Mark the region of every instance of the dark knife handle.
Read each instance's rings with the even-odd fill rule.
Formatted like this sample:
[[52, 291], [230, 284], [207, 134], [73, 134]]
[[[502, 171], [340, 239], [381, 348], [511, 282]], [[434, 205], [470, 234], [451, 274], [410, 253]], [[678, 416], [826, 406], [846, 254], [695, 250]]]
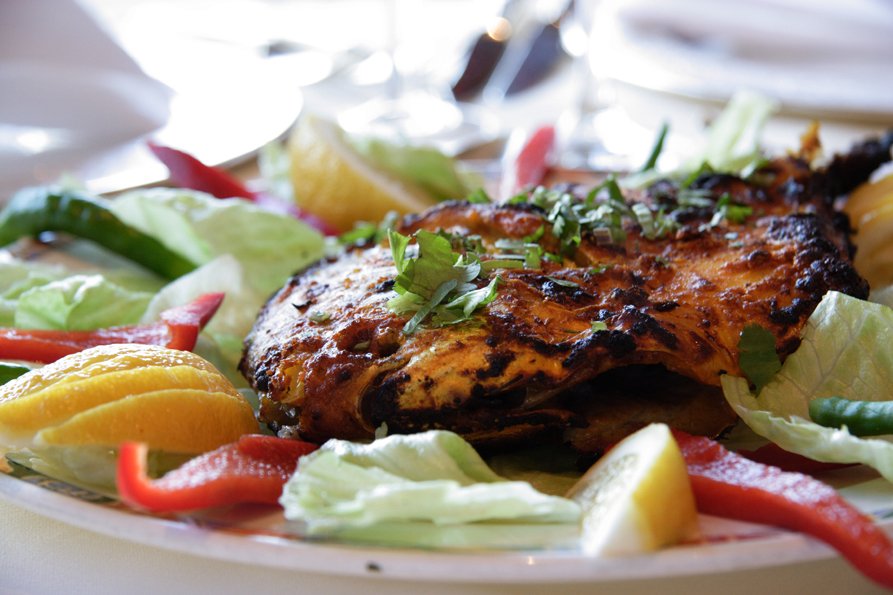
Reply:
[[452, 86], [452, 91], [455, 98], [460, 101], [466, 101], [470, 99], [482, 89], [489, 79], [502, 56], [505, 51], [506, 42], [497, 40], [486, 34], [481, 34], [472, 47], [469, 53], [465, 68], [458, 79]]

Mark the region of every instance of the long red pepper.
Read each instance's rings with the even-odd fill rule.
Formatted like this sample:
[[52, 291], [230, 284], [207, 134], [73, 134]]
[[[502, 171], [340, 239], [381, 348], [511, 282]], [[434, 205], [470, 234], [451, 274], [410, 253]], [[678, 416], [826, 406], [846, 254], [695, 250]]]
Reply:
[[163, 311], [159, 317], [159, 321], [147, 324], [113, 327], [88, 331], [71, 331], [37, 330], [6, 328], [0, 329], [0, 358], [45, 363], [50, 363], [62, 357], [94, 346], [121, 343], [152, 344], [180, 350], [190, 351], [195, 347], [199, 333], [218, 309], [224, 298], [223, 292], [201, 295], [192, 302]]
[[283, 487], [294, 472], [300, 457], [313, 451], [318, 446], [306, 442], [261, 435], [245, 435], [237, 441], [195, 458], [158, 479], [152, 480], [146, 475], [146, 456], [148, 448], [144, 443], [125, 443], [120, 446], [117, 473], [117, 488], [122, 501], [135, 508], [161, 513], [186, 511], [242, 503], [277, 504]]
[[833, 547], [867, 577], [888, 588], [893, 588], [893, 544], [884, 531], [875, 524], [872, 518], [860, 512], [839, 495], [833, 488], [811, 477], [798, 473], [788, 472], [752, 461], [729, 451], [713, 440], [674, 431], [674, 435], [683, 453], [699, 511], [716, 516], [777, 526], [808, 534], [821, 540]]
[[500, 191], [502, 199], [506, 199], [523, 190], [540, 184], [544, 179], [549, 169], [551, 155], [554, 149], [556, 134], [554, 126], [542, 126], [534, 131], [524, 142], [518, 151], [506, 165], [506, 170], [503, 174]]
[[292, 204], [285, 203], [266, 193], [252, 191], [239, 180], [223, 170], [209, 166], [188, 153], [149, 141], [148, 146], [155, 156], [168, 168], [171, 180], [176, 185], [208, 193], [218, 198], [244, 198], [272, 211], [289, 215], [301, 220], [326, 235], [337, 235], [338, 231], [322, 219], [304, 211]]

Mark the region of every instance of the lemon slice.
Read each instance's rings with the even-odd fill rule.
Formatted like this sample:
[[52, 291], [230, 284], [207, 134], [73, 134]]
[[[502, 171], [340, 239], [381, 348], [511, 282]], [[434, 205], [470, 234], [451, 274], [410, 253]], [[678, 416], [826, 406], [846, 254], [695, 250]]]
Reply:
[[302, 118], [293, 130], [288, 142], [290, 158], [290, 174], [298, 207], [321, 218], [341, 231], [347, 231], [358, 221], [379, 222], [392, 210], [402, 214], [421, 211], [434, 203], [419, 187], [400, 181], [368, 164], [347, 142], [341, 129], [335, 124], [308, 114]]
[[625, 438], [596, 463], [568, 492], [567, 497], [577, 501], [583, 508], [582, 548], [587, 554], [598, 556], [625, 555], [648, 552], [695, 537], [698, 532], [698, 520], [693, 493], [683, 457], [668, 427], [663, 424], [652, 424]]
[[92, 348], [67, 356], [0, 386], [0, 450], [10, 452], [53, 446], [99, 445], [113, 447], [126, 440], [146, 441], [150, 449], [178, 453], [201, 453], [233, 441], [243, 434], [257, 432], [259, 428], [250, 405], [230, 381], [207, 361], [193, 353], [148, 345], [119, 344]]
[[38, 433], [35, 441], [37, 445], [94, 445], [114, 447], [125, 441], [147, 442], [150, 448], [173, 453], [197, 454], [210, 451], [224, 444], [236, 441], [242, 435], [257, 432], [257, 425], [250, 406], [244, 398], [225, 393], [194, 389], [165, 389], [134, 395], [89, 409], [70, 418], [62, 424], [44, 429]]
[[856, 188], [849, 196], [844, 206], [844, 210], [850, 218], [852, 225], [860, 230], [863, 219], [874, 211], [893, 202], [893, 175], [889, 175], [876, 181], [863, 184]]

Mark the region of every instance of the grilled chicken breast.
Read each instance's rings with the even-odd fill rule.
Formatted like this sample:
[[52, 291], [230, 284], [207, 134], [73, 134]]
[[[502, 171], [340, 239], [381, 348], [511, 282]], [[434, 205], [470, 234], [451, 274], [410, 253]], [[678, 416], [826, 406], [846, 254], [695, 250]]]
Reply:
[[834, 198], [857, 183], [890, 154], [888, 144], [864, 145], [817, 173], [793, 156], [768, 163], [749, 182], [729, 175], [704, 175], [682, 189], [672, 182], [660, 182], [626, 202], [643, 204], [670, 231], [658, 236], [647, 220], [625, 217], [618, 240], [608, 242], [596, 230], [584, 229], [573, 252], [560, 242], [556, 219], [536, 205], [447, 203], [401, 221], [397, 229], [407, 236], [421, 229], [477, 239], [486, 258], [498, 258], [500, 242], [538, 237], [544, 251], [565, 257], [541, 262], [537, 268], [497, 269], [501, 281], [493, 301], [462, 323], [439, 327], [424, 324], [410, 335], [402, 332], [410, 314], [395, 314], [387, 306], [394, 293], [395, 264], [386, 242], [351, 248], [294, 276], [264, 307], [246, 343], [241, 370], [261, 397], [260, 418], [280, 433], [319, 442], [328, 438], [369, 439], [382, 423], [390, 433], [407, 433], [436, 428], [453, 430], [479, 446], [500, 446], [535, 440], [568, 442], [582, 452], [595, 453], [650, 421], [662, 421], [689, 432], [715, 435], [736, 422], [719, 389], [721, 374], [739, 374], [738, 341], [744, 327], [755, 323], [771, 331], [782, 357], [796, 349], [803, 324], [826, 292], [832, 289], [865, 298], [869, 287], [852, 267], [847, 219], [834, 210]]

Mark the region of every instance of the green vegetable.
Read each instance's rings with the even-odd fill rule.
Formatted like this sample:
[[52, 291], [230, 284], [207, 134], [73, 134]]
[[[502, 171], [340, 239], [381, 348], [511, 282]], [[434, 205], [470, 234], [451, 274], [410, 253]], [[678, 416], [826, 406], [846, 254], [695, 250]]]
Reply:
[[755, 93], [742, 91], [735, 94], [720, 114], [713, 122], [708, 131], [706, 143], [702, 151], [692, 156], [683, 169], [691, 172], [696, 171], [706, 164], [714, 171], [746, 175], [764, 161], [760, 143], [762, 132], [768, 119], [777, 109], [777, 102]]
[[781, 368], [781, 363], [775, 348], [776, 338], [769, 330], [757, 325], [748, 325], [741, 332], [738, 345], [739, 351], [739, 364], [747, 379], [756, 387], [757, 393], [768, 383]]
[[809, 404], [811, 400], [829, 395], [868, 401], [888, 401], [893, 380], [893, 310], [885, 306], [864, 301], [836, 292], [828, 292], [806, 324], [799, 348], [787, 358], [778, 374], [756, 395], [752, 394], [747, 379], [722, 376], [723, 392], [728, 402], [751, 429], [785, 449], [819, 461], [845, 463], [863, 463], [876, 469], [887, 479], [893, 481], [893, 443], [883, 439], [858, 438], [845, 429], [826, 428], [809, 420]]
[[204, 264], [224, 254], [231, 254], [242, 264], [247, 282], [258, 291], [268, 295], [280, 287], [291, 274], [323, 256], [324, 243], [322, 236], [306, 224], [290, 216], [268, 211], [242, 199], [218, 199], [201, 192], [180, 189], [152, 188], [127, 193], [110, 202], [110, 209], [125, 222], [157, 238], [170, 248], [186, 255], [197, 264]]
[[303, 521], [311, 535], [325, 535], [385, 543], [411, 543], [442, 546], [477, 546], [499, 544], [510, 547], [520, 547], [572, 542], [579, 537], [579, 505], [569, 500], [536, 492], [527, 482], [507, 481], [492, 471], [468, 443], [456, 434], [444, 431], [429, 431], [421, 434], [389, 436], [366, 445], [331, 439], [317, 451], [303, 458], [296, 473], [285, 486], [281, 500], [287, 520]]
[[811, 419], [822, 426], [831, 427], [839, 427], [846, 426], [849, 432], [856, 436], [874, 436], [888, 434], [893, 434], [893, 401], [864, 401], [845, 399], [840, 397], [817, 398], [809, 402], [809, 411]]
[[[686, 188], [701, 174], [711, 172], [729, 173], [746, 177], [765, 162], [760, 143], [760, 139], [767, 120], [777, 110], [777, 103], [769, 98], [750, 92], [739, 92], [734, 95], [724, 109], [708, 128], [706, 142], [700, 150], [691, 156], [677, 169], [663, 172], [655, 167], [643, 167], [641, 171], [619, 180], [621, 185], [628, 188], [645, 187], [661, 179], [671, 179], [678, 182], [680, 188]], [[664, 138], [659, 136], [660, 146]], [[656, 142], [655, 150], [659, 149]]]
[[352, 137], [348, 139], [355, 150], [377, 167], [400, 179], [410, 181], [421, 188], [436, 200], [460, 199], [471, 193], [471, 189], [457, 170], [455, 161], [434, 148], [394, 144], [380, 139]]
[[112, 212], [110, 202], [72, 190], [54, 189], [45, 187], [32, 187], [17, 192], [0, 214], [0, 246], [4, 246], [22, 237], [38, 235], [43, 232], [60, 231], [95, 242], [114, 252], [127, 258], [168, 279], [176, 278], [195, 269], [196, 264], [175, 250], [169, 248], [153, 237], [125, 223]]
[[30, 371], [32, 368], [28, 366], [10, 363], [0, 362], [0, 385], [4, 384], [9, 381]]
[[399, 295], [388, 302], [389, 309], [397, 313], [416, 312], [403, 328], [404, 334], [412, 334], [431, 314], [434, 325], [452, 324], [468, 320], [475, 310], [488, 304], [495, 298], [499, 277], [492, 279], [487, 286], [479, 288], [473, 281], [479, 278], [483, 270], [482, 263], [474, 252], [454, 253], [451, 240], [441, 235], [421, 229], [413, 235], [418, 245], [418, 256], [408, 258], [407, 253], [411, 238], [394, 231], [389, 232], [390, 245], [397, 272], [394, 288]]
[[640, 169], [640, 172], [646, 172], [655, 168], [659, 157], [662, 152], [665, 140], [670, 127], [666, 121], [661, 126], [659, 130], [653, 146], [646, 161]]

